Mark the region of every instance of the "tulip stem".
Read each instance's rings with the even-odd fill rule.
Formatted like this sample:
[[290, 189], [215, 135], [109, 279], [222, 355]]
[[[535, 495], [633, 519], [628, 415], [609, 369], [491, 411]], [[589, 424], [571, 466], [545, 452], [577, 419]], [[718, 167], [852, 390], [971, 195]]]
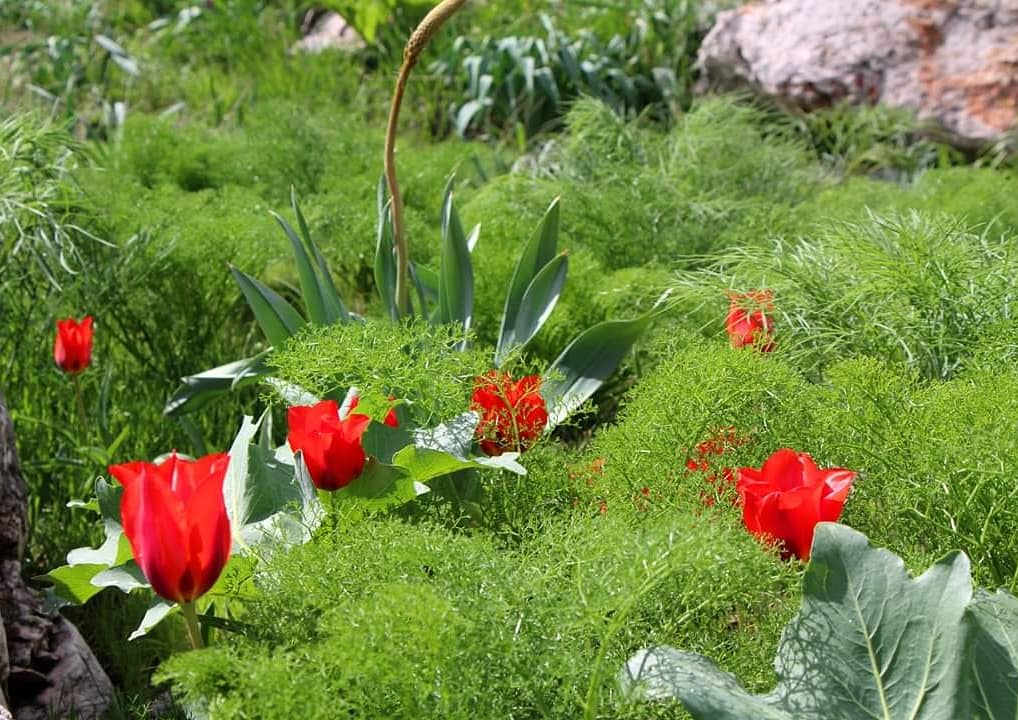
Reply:
[[78, 417], [82, 433], [87, 441], [88, 436], [88, 424], [87, 415], [82, 392], [79, 373], [75, 373], [71, 375], [74, 388]]
[[188, 638], [192, 648], [196, 650], [204, 648], [198, 617], [194, 602], [187, 602], [179, 604], [185, 621], [185, 626]]

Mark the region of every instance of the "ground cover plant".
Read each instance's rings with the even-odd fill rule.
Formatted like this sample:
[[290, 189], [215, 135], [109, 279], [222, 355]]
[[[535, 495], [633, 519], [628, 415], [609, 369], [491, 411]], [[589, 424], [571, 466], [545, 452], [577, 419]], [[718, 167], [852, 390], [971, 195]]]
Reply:
[[[524, 0], [463, 6], [431, 40], [408, 79], [398, 134], [385, 133], [385, 110], [407, 37], [430, 3], [340, 3], [369, 43], [354, 55], [291, 53], [308, 7], [296, 2], [191, 4], [129, 0], [99, 6], [70, 0], [5, 8], [0, 106], [11, 111], [0, 132], [0, 386], [10, 407], [30, 495], [26, 574], [80, 626], [118, 688], [109, 716], [488, 718], [786, 717], [818, 703], [851, 717], [1010, 717], [1015, 713], [1014, 601], [1018, 588], [1017, 367], [1015, 173], [1005, 158], [959, 154], [926, 139], [912, 119], [887, 110], [838, 107], [802, 119], [742, 97], [693, 97], [691, 59], [716, 3], [577, 4]], [[842, 624], [840, 588], [859, 579], [863, 618], [909, 602], [914, 623], [940, 628], [931, 666], [896, 655], [876, 672], [845, 643], [861, 625]], [[796, 639], [827, 664], [867, 679], [848, 689], [871, 713], [856, 712], [819, 673], [802, 678]], [[624, 99], [615, 92], [667, 66], [675, 76], [670, 95]], [[578, 86], [555, 47], [600, 53]], [[204, 395], [203, 371], [243, 357], [258, 361], [216, 376]], [[939, 605], [922, 589], [943, 575], [955, 583]], [[492, 104], [473, 114], [462, 109], [484, 85]], [[874, 621], [874, 637], [896, 632], [897, 615]], [[624, 38], [618, 28], [637, 17], [646, 21]], [[928, 669], [944, 686], [912, 681]]]

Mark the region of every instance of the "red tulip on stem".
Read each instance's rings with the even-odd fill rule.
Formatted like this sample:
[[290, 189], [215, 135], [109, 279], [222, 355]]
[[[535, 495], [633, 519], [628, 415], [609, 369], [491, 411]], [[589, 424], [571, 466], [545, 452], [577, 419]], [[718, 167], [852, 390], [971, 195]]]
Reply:
[[93, 341], [93, 317], [85, 316], [79, 324], [73, 317], [57, 321], [57, 330], [54, 342], [54, 360], [60, 369], [71, 376], [75, 392], [76, 405], [82, 430], [87, 435], [87, 415], [81, 389], [79, 375], [90, 365]]
[[159, 465], [139, 461], [109, 467], [109, 471], [124, 488], [121, 504], [121, 517], [124, 533], [130, 542], [135, 560], [155, 592], [162, 597], [181, 606], [192, 647], [201, 647], [202, 643], [194, 601], [206, 593], [217, 581], [229, 558], [231, 547], [231, 530], [223, 493], [223, 484], [230, 457], [224, 453], [209, 455], [194, 461], [180, 459], [175, 452]]

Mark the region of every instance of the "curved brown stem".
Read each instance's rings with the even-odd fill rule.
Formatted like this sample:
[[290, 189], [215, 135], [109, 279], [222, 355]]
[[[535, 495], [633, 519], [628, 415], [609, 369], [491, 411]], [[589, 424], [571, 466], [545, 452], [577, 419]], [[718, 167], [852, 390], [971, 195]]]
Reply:
[[403, 206], [395, 168], [395, 141], [400, 110], [408, 78], [423, 51], [433, 37], [447, 20], [465, 5], [468, 0], [443, 0], [428, 13], [411, 35], [407, 43], [392, 99], [386, 132], [383, 163], [386, 181], [391, 198], [392, 220], [396, 254], [396, 281], [395, 285], [396, 305], [401, 314], [409, 314], [409, 254], [403, 219]]

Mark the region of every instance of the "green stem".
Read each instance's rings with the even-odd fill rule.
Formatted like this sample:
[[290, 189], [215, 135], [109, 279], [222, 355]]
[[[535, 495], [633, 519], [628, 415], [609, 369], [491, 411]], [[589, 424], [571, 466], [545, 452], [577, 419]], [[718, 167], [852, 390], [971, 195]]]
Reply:
[[71, 375], [74, 388], [78, 417], [83, 436], [87, 441], [88, 437], [88, 423], [87, 414], [83, 398], [80, 380], [80, 376], [77, 372]]
[[204, 648], [197, 612], [194, 602], [180, 603], [181, 610], [185, 621], [185, 626], [188, 638], [192, 648], [196, 650]]

